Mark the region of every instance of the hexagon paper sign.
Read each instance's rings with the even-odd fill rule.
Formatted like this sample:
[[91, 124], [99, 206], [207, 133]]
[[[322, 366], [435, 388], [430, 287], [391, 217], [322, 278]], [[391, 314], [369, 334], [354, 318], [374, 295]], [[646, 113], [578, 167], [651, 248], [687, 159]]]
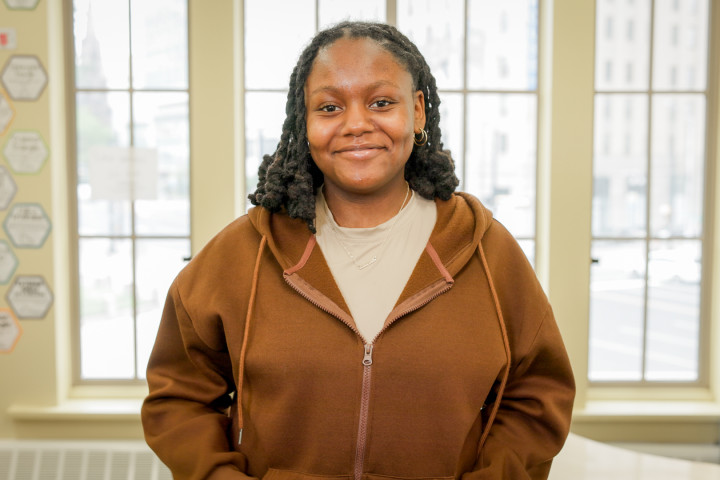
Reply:
[[40, 0], [3, 0], [9, 9], [14, 10], [34, 10], [37, 6]]
[[19, 322], [11, 310], [3, 307], [0, 311], [0, 353], [10, 353], [15, 347], [22, 333], [22, 329]]
[[25, 319], [40, 319], [45, 317], [53, 302], [53, 294], [42, 276], [36, 275], [20, 275], [15, 278], [13, 283], [8, 290], [6, 297], [8, 303], [18, 318]]
[[0, 210], [6, 210], [12, 201], [17, 191], [17, 186], [12, 175], [10, 173], [5, 167], [0, 165]]
[[13, 251], [5, 240], [0, 240], [0, 285], [7, 284], [14, 273], [18, 265], [18, 260]]
[[39, 248], [43, 245], [49, 234], [51, 229], [51, 223], [41, 205], [32, 203], [19, 203], [12, 206], [4, 221], [3, 226], [8, 236], [15, 247], [20, 248]]
[[48, 79], [46, 71], [38, 58], [33, 55], [13, 55], [7, 62], [0, 75], [0, 81], [11, 99], [17, 101], [33, 101], [39, 98], [47, 84]]
[[39, 133], [32, 131], [17, 131], [11, 135], [3, 150], [3, 154], [15, 173], [37, 173], [43, 166], [49, 154], [47, 146]]
[[6, 96], [4, 92], [0, 89], [0, 135], [3, 135], [9, 128], [10, 124], [11, 124], [15, 114], [15, 112], [9, 100]]

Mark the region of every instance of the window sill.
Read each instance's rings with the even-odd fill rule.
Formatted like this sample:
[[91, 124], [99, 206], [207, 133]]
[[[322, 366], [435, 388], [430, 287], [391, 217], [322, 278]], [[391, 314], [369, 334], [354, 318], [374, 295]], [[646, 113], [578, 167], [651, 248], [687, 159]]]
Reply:
[[71, 399], [52, 406], [40, 406], [20, 404], [11, 405], [6, 412], [7, 416], [12, 422], [13, 436], [17, 438], [50, 439], [128, 439], [138, 440], [144, 438], [140, 418], [140, 410], [142, 399], [135, 399]]
[[596, 400], [587, 402], [584, 407], [575, 411], [573, 415], [573, 419], [585, 422], [599, 422], [628, 420], [644, 422], [667, 422], [671, 421], [684, 422], [715, 422], [720, 421], [720, 402], [710, 401], [654, 401], [624, 400]]
[[574, 411], [571, 429], [576, 434], [602, 442], [682, 443], [715, 444], [720, 443], [720, 403], [712, 401], [652, 401], [605, 400], [601, 401], [588, 401], [584, 407]]
[[15, 421], [128, 421], [139, 421], [142, 399], [72, 399], [53, 406], [11, 405], [6, 414]]

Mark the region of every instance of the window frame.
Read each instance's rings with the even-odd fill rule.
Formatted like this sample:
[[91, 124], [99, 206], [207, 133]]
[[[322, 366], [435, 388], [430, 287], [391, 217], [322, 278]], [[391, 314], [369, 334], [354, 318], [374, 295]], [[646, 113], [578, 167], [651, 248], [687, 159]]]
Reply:
[[[649, 19], [649, 56], [647, 88], [633, 90], [601, 89], [593, 82], [593, 102], [600, 95], [643, 95], [647, 100], [646, 192], [645, 236], [597, 236], [591, 231], [591, 244], [597, 241], [618, 243], [629, 242], [643, 242], [645, 248], [643, 290], [643, 323], [642, 323], [641, 380], [591, 380], [587, 371], [588, 389], [595, 392], [606, 390], [598, 396], [603, 397], [614, 390], [620, 396], [627, 394], [634, 396], [633, 389], [639, 389], [643, 396], [672, 389], [679, 391], [686, 390], [691, 397], [697, 396], [697, 391], [708, 389], [712, 386], [711, 355], [712, 310], [713, 306], [711, 297], [713, 274], [712, 267], [715, 253], [713, 212], [718, 208], [715, 200], [714, 169], [717, 154], [713, 146], [718, 139], [717, 131], [713, 127], [717, 115], [715, 99], [720, 89], [717, 72], [717, 62], [712, 55], [719, 50], [712, 27], [716, 20], [718, 7], [712, 1], [708, 1], [707, 33], [708, 37], [706, 57], [707, 67], [705, 90], [673, 90], [653, 88], [653, 65], [655, 45], [655, 0], [648, 0], [650, 4]], [[652, 169], [652, 149], [653, 101], [654, 95], [674, 95], [691, 94], [704, 96], [705, 101], [703, 169], [704, 174], [702, 204], [703, 210], [701, 233], [696, 236], [673, 236], [660, 238], [651, 233]], [[650, 245], [654, 240], [667, 241], [678, 240], [699, 241], [701, 245], [702, 264], [699, 290], [697, 378], [689, 381], [669, 380], [650, 380], [646, 379], [649, 292], [648, 284]], [[592, 164], [595, 164], [595, 146], [593, 146]], [[587, 353], [589, 360], [590, 348], [588, 340]], [[597, 26], [597, 8], [595, 8], [595, 20]], [[588, 310], [588, 326], [590, 323], [590, 310]], [[599, 141], [593, 136], [593, 143]], [[597, 187], [593, 181], [593, 190]]]

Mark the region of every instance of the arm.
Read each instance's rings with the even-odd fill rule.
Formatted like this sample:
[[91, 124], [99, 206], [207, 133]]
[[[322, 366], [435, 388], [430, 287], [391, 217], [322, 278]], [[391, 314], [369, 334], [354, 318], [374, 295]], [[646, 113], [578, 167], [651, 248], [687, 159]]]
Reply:
[[230, 358], [226, 348], [211, 348], [201, 337], [182, 303], [176, 280], [173, 284], [168, 295], [154, 347], [148, 365], [147, 376], [150, 393], [142, 406], [142, 421], [147, 443], [168, 466], [176, 479], [198, 480], [202, 479], [223, 480], [250, 478], [241, 472], [246, 468], [246, 459], [242, 454], [233, 450], [228, 435], [231, 420], [225, 412], [232, 402], [230, 395], [235, 389]]
[[[463, 475], [463, 480], [511, 479], [516, 480], [539, 480], [548, 478], [552, 458], [561, 450], [568, 433], [575, 389], [573, 376], [560, 334], [549, 306], [536, 334], [527, 348], [514, 350], [510, 376], [495, 419], [485, 444], [480, 453], [474, 470]], [[489, 404], [484, 411], [488, 411], [493, 407]]]
[[[510, 479], [515, 480], [541, 480], [547, 478], [553, 457], [560, 451], [568, 434], [575, 391], [574, 377], [562, 338], [549, 303], [532, 268], [517, 242], [501, 224], [493, 222], [483, 238], [482, 247], [490, 280], [495, 289], [507, 332], [511, 359], [507, 383], [499, 401], [497, 413], [485, 443], [479, 453], [473, 471], [464, 475], [464, 480]], [[500, 376], [484, 410], [484, 423], [495, 405], [493, 401], [499, 387]]]

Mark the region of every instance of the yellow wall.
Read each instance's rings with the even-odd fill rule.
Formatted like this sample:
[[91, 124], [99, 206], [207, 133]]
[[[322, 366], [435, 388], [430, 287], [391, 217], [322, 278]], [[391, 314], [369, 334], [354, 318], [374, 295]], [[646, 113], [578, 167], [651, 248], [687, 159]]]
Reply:
[[[41, 203], [52, 221], [52, 232], [41, 249], [14, 249], [20, 263], [15, 274], [39, 274], [44, 276], [54, 293], [54, 305], [42, 320], [20, 320], [23, 332], [12, 353], [0, 354], [0, 437], [37, 438], [138, 438], [142, 436], [138, 414], [140, 400], [147, 390], [143, 387], [95, 387], [71, 385], [72, 306], [70, 301], [73, 264], [69, 223], [67, 155], [65, 53], [70, 47], [61, 0], [40, 0], [33, 11], [12, 11], [0, 0], [0, 28], [14, 28], [18, 47], [14, 50], [0, 50], [0, 65], [14, 54], [36, 55], [48, 71], [49, 83], [39, 99], [33, 102], [11, 102], [17, 113], [8, 131], [0, 137], [2, 147], [16, 129], [32, 129], [41, 133], [51, 151], [49, 159], [38, 175], [14, 176], [19, 188], [14, 201]], [[191, 109], [192, 249], [196, 253], [210, 237], [233, 219], [244, 206], [244, 194], [238, 180], [243, 169], [239, 155], [244, 149], [238, 126], [240, 102], [234, 100], [239, 76], [237, 66], [242, 61], [233, 45], [238, 45], [240, 0], [204, 2], [189, 0], [192, 21], [189, 56], [194, 67], [190, 74]], [[8, 307], [4, 296], [9, 285], [0, 285], [0, 308]], [[8, 211], [0, 211], [1, 222]], [[0, 230], [0, 238], [8, 238]]]
[[[11, 101], [16, 114], [4, 136], [0, 136], [0, 146], [4, 148], [9, 137], [17, 130], [33, 130], [39, 132], [49, 146], [50, 156], [38, 174], [27, 175], [13, 174], [18, 190], [13, 202], [29, 202], [41, 204], [53, 223], [50, 235], [40, 249], [13, 248], [19, 262], [15, 275], [42, 275], [57, 298], [55, 287], [54, 248], [58, 230], [54, 216], [52, 189], [53, 173], [64, 160], [64, 152], [55, 150], [52, 143], [51, 114], [51, 88], [54, 81], [53, 75], [49, 72], [49, 83], [37, 101]], [[4, 412], [15, 402], [28, 400], [37, 405], [51, 405], [56, 402], [57, 380], [53, 362], [56, 355], [55, 340], [55, 327], [56, 309], [54, 304], [44, 319], [20, 321], [23, 332], [13, 352], [9, 354], [0, 354], [0, 436], [11, 436], [14, 432], [13, 424]], [[37, 56], [45, 68], [49, 71], [48, 2], [41, 0], [34, 11], [11, 11], [0, 1], [0, 27], [13, 27], [17, 32], [17, 50], [0, 50], [0, 64], [4, 66], [13, 54], [29, 54]], [[12, 281], [8, 284], [0, 286], [0, 308], [7, 308], [6, 293]], [[4, 221], [9, 209], [0, 212], [0, 220]], [[0, 236], [10, 243], [6, 233], [2, 231]], [[4, 157], [0, 163], [11, 170]]]

